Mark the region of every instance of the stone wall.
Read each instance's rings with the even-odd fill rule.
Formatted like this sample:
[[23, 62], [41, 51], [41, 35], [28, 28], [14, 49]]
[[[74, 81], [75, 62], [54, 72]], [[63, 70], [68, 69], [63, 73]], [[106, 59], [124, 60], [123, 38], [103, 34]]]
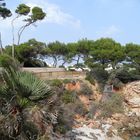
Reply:
[[[35, 75], [40, 78], [44, 80], [51, 79], [85, 79], [86, 75], [86, 72], [84, 71], [79, 72], [75, 71], [67, 71], [63, 68], [21, 68], [22, 71], [25, 71], [33, 73]], [[2, 69], [0, 66], [0, 71], [2, 71]]]
[[86, 72], [81, 71], [83, 72], [71, 71], [67, 71], [63, 68], [22, 68], [23, 71], [27, 71], [32, 73], [38, 77], [44, 80], [51, 79], [84, 79], [86, 76]]

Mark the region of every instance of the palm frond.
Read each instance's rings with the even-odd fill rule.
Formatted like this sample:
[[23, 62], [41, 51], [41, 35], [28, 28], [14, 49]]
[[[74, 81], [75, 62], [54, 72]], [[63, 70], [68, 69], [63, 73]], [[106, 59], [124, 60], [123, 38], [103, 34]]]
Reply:
[[12, 77], [14, 77], [13, 73], [14, 75], [13, 70], [12, 68], [8, 68], [10, 69], [10, 73], [8, 69], [4, 69], [2, 72], [3, 79], [5, 83], [5, 85], [9, 87], [9, 89], [14, 90], [14, 82]]
[[28, 98], [29, 100], [36, 101], [42, 99], [51, 93], [51, 89], [50, 88], [44, 81], [36, 77], [32, 74], [27, 72], [17, 71], [16, 71], [11, 68], [7, 70], [4, 70], [4, 79], [8, 88], [12, 90], [13, 92], [14, 93], [15, 93], [22, 98]]
[[16, 82], [16, 86], [19, 93], [20, 94], [22, 95], [20, 96], [27, 97], [27, 95], [29, 99], [32, 100], [38, 100], [43, 98], [51, 92], [50, 88], [47, 84], [46, 85], [44, 81], [39, 79], [30, 73], [24, 72], [22, 72], [18, 71], [17, 73], [17, 77], [18, 77]]
[[14, 95], [14, 93], [13, 95], [10, 89], [9, 91], [9, 88], [5, 85], [1, 85], [0, 88], [0, 98], [2, 98], [7, 101], [10, 101], [11, 99]]
[[28, 106], [30, 103], [30, 101], [26, 98], [21, 98], [18, 100], [18, 105], [19, 103], [20, 107], [24, 108]]

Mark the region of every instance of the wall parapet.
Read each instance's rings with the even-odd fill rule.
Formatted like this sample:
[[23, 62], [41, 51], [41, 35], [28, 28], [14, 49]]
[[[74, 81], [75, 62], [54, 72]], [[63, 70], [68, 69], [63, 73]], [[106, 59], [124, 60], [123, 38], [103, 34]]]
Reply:
[[[84, 71], [79, 71], [81, 72], [75, 71], [67, 71], [63, 68], [31, 68], [33, 67], [27, 68], [24, 67], [20, 69], [23, 71], [25, 71], [33, 73], [35, 75], [40, 78], [44, 80], [51, 79], [85, 79], [86, 76], [86, 72]], [[0, 67], [0, 71], [2, 71], [2, 67]]]
[[51, 79], [85, 79], [86, 75], [86, 72], [84, 71], [76, 72], [78, 71], [67, 71], [63, 68], [22, 68], [23, 71], [27, 71], [32, 73], [38, 77], [44, 80]]

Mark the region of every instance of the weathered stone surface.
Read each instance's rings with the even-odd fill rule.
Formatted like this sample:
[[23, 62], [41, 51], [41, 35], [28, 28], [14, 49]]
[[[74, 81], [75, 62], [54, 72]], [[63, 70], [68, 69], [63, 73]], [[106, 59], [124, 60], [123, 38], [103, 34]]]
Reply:
[[[87, 119], [86, 117], [76, 116], [75, 115], [75, 119], [78, 123], [71, 133], [73, 133], [73, 137], [74, 136], [72, 140], [129, 140], [131, 136], [136, 136], [140, 134], [140, 81], [136, 81], [138, 82], [133, 82], [126, 85], [122, 91], [122, 93], [124, 96], [124, 114], [117, 113], [108, 118], [103, 120], [101, 119], [96, 118], [96, 115], [92, 118], [94, 119]], [[88, 106], [90, 103], [87, 97], [86, 98], [81, 96], [80, 97], [80, 98], [84, 105]], [[98, 101], [102, 99], [101, 98], [97, 97], [102, 95], [95, 92], [94, 97], [94, 101]], [[97, 109], [95, 114], [98, 114], [98, 113]], [[68, 138], [68, 136], [66, 140], [70, 140]]]
[[123, 140], [122, 138], [118, 136], [113, 134], [113, 132], [112, 134], [113, 130], [110, 130], [110, 128], [111, 126], [107, 124], [105, 125], [104, 126], [103, 124], [102, 129], [93, 129], [86, 126], [85, 127], [81, 127], [77, 129], [74, 130], [74, 131], [76, 134], [76, 140], [80, 139], [83, 140]]
[[134, 98], [136, 97], [133, 98], [129, 100], [128, 101], [132, 108], [136, 108], [140, 107], [140, 97]]
[[124, 104], [125, 106], [125, 113], [129, 116], [133, 116], [131, 115], [136, 114], [136, 116], [140, 116], [140, 81], [135, 81], [137, 82], [133, 82], [128, 84], [124, 87], [123, 93], [126, 103]]

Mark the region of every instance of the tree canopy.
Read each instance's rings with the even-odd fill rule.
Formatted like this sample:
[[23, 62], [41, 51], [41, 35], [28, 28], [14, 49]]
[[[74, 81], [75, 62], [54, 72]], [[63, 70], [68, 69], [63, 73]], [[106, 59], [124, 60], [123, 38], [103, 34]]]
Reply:
[[11, 11], [7, 8], [5, 7], [6, 5], [5, 1], [4, 3], [3, 0], [0, 0], [0, 17], [4, 18], [4, 19], [11, 16], [12, 15]]
[[100, 39], [96, 41], [95, 40], [94, 46], [91, 50], [91, 54], [93, 61], [97, 61], [95, 62], [102, 64], [102, 65], [105, 69], [106, 65], [108, 65], [110, 63], [115, 70], [115, 66], [120, 62], [124, 60], [124, 58], [123, 47], [121, 46], [122, 45], [109, 38], [102, 38]]
[[[78, 65], [82, 63], [92, 68], [97, 66], [104, 69], [111, 67], [116, 70], [120, 64], [128, 64], [137, 69], [139, 69], [140, 67], [140, 47], [139, 45], [130, 43], [125, 46], [123, 46], [119, 43], [110, 38], [102, 38], [95, 41], [91, 40], [83, 39], [76, 42], [68, 43], [64, 43], [57, 41], [46, 44], [42, 42], [40, 42], [34, 39], [32, 39], [24, 43], [15, 46], [15, 55], [18, 60], [22, 63], [23, 63], [32, 59], [36, 59], [46, 61], [49, 63], [50, 58], [53, 62], [53, 67], [61, 66], [65, 66], [67, 64]], [[11, 46], [7, 46], [5, 50], [5, 52], [10, 54], [11, 52]]]
[[131, 43], [127, 44], [126, 43], [125, 51], [126, 57], [126, 61], [131, 64], [133, 64], [130, 66], [136, 67], [140, 72], [140, 45], [135, 44]]

